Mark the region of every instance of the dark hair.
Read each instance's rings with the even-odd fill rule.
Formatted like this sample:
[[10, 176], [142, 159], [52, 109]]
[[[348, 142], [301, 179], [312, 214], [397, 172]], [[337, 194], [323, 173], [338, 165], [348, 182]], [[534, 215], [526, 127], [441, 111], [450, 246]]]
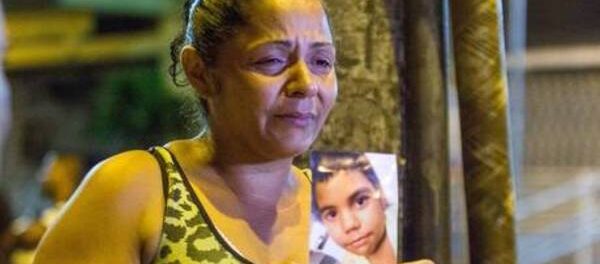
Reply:
[[180, 60], [179, 56], [183, 46], [190, 44], [198, 51], [201, 58], [208, 65], [214, 64], [217, 53], [217, 47], [226, 39], [232, 36], [236, 28], [246, 23], [241, 12], [240, 2], [249, 0], [186, 0], [183, 7], [182, 18], [184, 23], [179, 33], [173, 40], [170, 45], [170, 55], [172, 62], [169, 68], [169, 73], [173, 82], [177, 86], [185, 86], [187, 82], [181, 82], [178, 78], [180, 71]]
[[344, 171], [361, 171], [367, 179], [376, 189], [380, 189], [380, 182], [367, 157], [363, 153], [357, 152], [315, 152], [310, 154], [309, 163], [312, 174], [312, 205], [311, 211], [314, 217], [318, 220], [320, 220], [320, 215], [316, 198], [316, 184], [329, 181], [337, 172]]

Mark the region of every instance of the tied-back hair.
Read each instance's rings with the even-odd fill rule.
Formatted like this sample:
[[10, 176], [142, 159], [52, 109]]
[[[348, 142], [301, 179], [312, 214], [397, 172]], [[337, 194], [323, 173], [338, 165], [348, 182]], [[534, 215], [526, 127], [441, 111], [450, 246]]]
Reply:
[[169, 67], [169, 74], [173, 82], [177, 86], [184, 86], [188, 83], [177, 78], [181, 72], [180, 59], [180, 54], [183, 47], [187, 45], [192, 45], [198, 52], [203, 62], [210, 66], [214, 65], [218, 51], [218, 47], [226, 40], [232, 37], [236, 29], [246, 23], [241, 6], [241, 2], [250, 0], [187, 0], [184, 4], [181, 16], [183, 24], [180, 31], [170, 44], [170, 50], [171, 64]]
[[316, 219], [320, 220], [320, 215], [317, 202], [316, 201], [316, 184], [329, 181], [336, 174], [341, 171], [358, 171], [362, 172], [375, 189], [380, 190], [380, 182], [370, 162], [364, 153], [356, 152], [315, 152], [310, 155], [309, 163], [312, 173], [312, 206], [311, 210], [313, 215]]

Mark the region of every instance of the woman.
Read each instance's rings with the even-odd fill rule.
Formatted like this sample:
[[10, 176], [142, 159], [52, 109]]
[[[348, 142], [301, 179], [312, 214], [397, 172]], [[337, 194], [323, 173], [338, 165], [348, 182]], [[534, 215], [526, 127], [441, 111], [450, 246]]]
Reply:
[[313, 195], [312, 210], [315, 217], [321, 221], [334, 241], [347, 251], [367, 259], [369, 263], [374, 264], [397, 263], [396, 254], [386, 230], [386, 221], [385, 210], [387, 206], [387, 202], [382, 192], [379, 180], [366, 156], [360, 153], [321, 153], [313, 155], [311, 161], [313, 165]]
[[172, 54], [181, 59], [182, 68], [190, 84], [197, 92], [207, 113], [211, 132], [193, 139], [171, 142], [164, 148], [155, 148], [152, 154], [146, 151], [129, 151], [113, 157], [96, 166], [66, 206], [58, 222], [44, 237], [36, 257], [36, 263], [190, 263], [205, 261], [209, 263], [308, 263], [308, 235], [310, 207], [310, 182], [303, 172], [291, 165], [293, 157], [305, 151], [315, 139], [335, 100], [337, 93], [337, 82], [334, 68], [335, 52], [331, 32], [323, 6], [318, 0], [262, 0], [246, 1], [224, 0], [207, 0], [186, 2], [185, 33], [172, 44]]

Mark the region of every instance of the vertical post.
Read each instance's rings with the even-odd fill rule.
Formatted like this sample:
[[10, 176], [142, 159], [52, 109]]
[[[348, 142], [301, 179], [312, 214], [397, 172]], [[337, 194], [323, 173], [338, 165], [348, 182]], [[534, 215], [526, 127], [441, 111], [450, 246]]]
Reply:
[[456, 76], [460, 111], [467, 211], [469, 231], [470, 258], [473, 263], [501, 263], [506, 264], [515, 263], [514, 218], [514, 196], [509, 157], [509, 137], [507, 111], [507, 87], [504, 50], [501, 0], [452, 0], [452, 8], [453, 39], [455, 54]]
[[406, 64], [406, 86], [402, 97], [405, 109], [404, 124], [404, 155], [407, 167], [405, 193], [404, 260], [428, 258], [438, 263], [450, 263], [449, 231], [449, 198], [448, 135], [447, 78], [444, 37], [443, 29], [447, 27], [443, 1], [427, 0], [405, 0], [404, 16], [406, 48], [405, 52]]
[[508, 80], [508, 87], [510, 131], [512, 165], [514, 174], [515, 184], [515, 190], [518, 197], [521, 184], [522, 172], [524, 157], [524, 153], [525, 113], [526, 58], [527, 0], [506, 0], [508, 7], [507, 23], [508, 28], [507, 33]]

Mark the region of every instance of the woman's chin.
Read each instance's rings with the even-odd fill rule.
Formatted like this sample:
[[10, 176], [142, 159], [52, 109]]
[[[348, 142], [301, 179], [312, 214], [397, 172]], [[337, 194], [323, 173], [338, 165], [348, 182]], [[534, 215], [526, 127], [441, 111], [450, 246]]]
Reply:
[[302, 154], [308, 150], [315, 140], [315, 136], [314, 135], [294, 133], [290, 133], [285, 135], [278, 135], [277, 138], [276, 148], [280, 150], [279, 152], [284, 153], [288, 156], [296, 156]]
[[[302, 154], [308, 150], [310, 146], [310, 144], [291, 144], [287, 143], [289, 144], [285, 144], [285, 146], [281, 146], [280, 152], [282, 157], [295, 157]], [[313, 141], [309, 142], [312, 143], [312, 142]]]

